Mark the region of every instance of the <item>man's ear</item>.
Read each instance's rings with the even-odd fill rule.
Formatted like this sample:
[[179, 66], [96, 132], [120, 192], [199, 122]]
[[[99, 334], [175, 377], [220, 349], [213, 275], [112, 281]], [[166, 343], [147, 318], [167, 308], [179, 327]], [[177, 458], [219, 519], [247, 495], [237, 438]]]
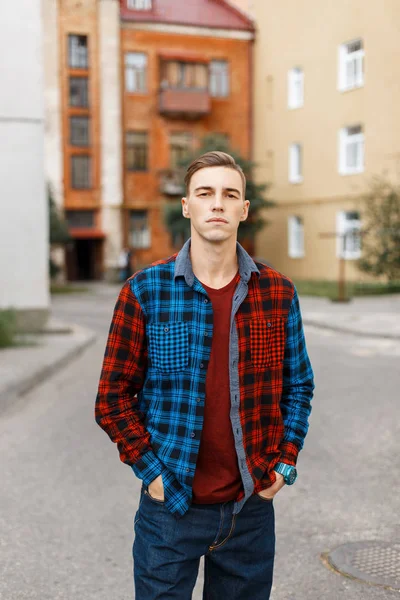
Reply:
[[190, 218], [190, 217], [188, 209], [188, 205], [187, 198], [185, 197], [183, 197], [181, 201], [182, 207], [182, 213], [185, 218]]
[[243, 213], [240, 219], [242, 221], [246, 221], [248, 217], [249, 208], [250, 204], [250, 201], [246, 200], [245, 201], [243, 205]]

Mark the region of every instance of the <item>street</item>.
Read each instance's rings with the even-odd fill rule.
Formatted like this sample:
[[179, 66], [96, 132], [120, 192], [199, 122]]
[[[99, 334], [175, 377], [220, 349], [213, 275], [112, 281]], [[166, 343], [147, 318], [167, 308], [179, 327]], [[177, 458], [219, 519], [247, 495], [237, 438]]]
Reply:
[[[141, 485], [130, 469], [119, 461], [117, 449], [94, 422], [94, 402], [108, 327], [119, 287], [102, 285], [88, 293], [56, 297], [53, 301], [53, 315], [60, 320], [90, 327], [98, 333], [98, 340], [65, 369], [21, 399], [0, 417], [0, 600], [128, 600], [133, 598], [132, 561], [133, 522]], [[299, 478], [293, 487], [283, 489], [275, 500], [277, 531], [277, 549], [272, 600], [378, 600], [399, 598], [399, 593], [353, 580], [334, 573], [323, 564], [321, 555], [344, 543], [368, 540], [395, 541], [400, 539], [399, 438], [400, 341], [364, 338], [308, 327], [306, 333], [309, 351], [315, 372], [316, 391], [308, 436], [298, 462]], [[193, 599], [201, 600], [202, 577], [200, 573]]]

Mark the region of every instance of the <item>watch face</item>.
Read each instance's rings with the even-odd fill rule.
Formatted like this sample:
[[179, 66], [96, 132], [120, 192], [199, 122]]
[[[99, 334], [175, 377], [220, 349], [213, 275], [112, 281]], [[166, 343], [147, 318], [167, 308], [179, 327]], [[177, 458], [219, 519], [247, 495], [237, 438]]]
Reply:
[[297, 472], [295, 468], [291, 468], [287, 476], [287, 482], [289, 485], [293, 484], [296, 480], [297, 476]]

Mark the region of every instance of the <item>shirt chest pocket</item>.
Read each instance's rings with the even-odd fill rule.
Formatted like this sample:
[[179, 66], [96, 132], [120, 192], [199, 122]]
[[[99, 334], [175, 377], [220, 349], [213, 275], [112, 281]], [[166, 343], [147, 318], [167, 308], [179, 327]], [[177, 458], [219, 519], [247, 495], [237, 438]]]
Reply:
[[250, 321], [250, 337], [251, 361], [256, 368], [277, 367], [283, 365], [285, 345], [285, 322], [283, 318], [265, 319]]
[[170, 373], [180, 371], [187, 367], [189, 359], [189, 336], [187, 323], [183, 322], [169, 322], [167, 323], [151, 323], [147, 326], [148, 334], [148, 353], [152, 366], [158, 370], [165, 373]]

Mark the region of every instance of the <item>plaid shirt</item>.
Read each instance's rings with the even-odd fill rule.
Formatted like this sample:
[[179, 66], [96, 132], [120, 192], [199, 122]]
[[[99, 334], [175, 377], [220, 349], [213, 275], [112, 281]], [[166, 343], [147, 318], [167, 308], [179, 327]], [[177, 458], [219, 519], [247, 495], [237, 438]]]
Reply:
[[[121, 460], [130, 465], [146, 487], [161, 473], [163, 481], [166, 508], [178, 516], [185, 514], [191, 503], [193, 481], [203, 425], [207, 368], [210, 357], [213, 332], [213, 309], [205, 290], [190, 267], [190, 239], [178, 254], [154, 264], [132, 276], [122, 288], [114, 312], [107, 343], [96, 403], [96, 421], [118, 446]], [[307, 431], [314, 386], [312, 369], [307, 353], [297, 293], [291, 281], [270, 267], [254, 262], [239, 244], [237, 245], [240, 280], [235, 291], [232, 305], [229, 360], [231, 407], [231, 419], [243, 488], [235, 503], [234, 512], [239, 512], [248, 497], [272, 485], [275, 480], [273, 468], [277, 462], [295, 465]]]

